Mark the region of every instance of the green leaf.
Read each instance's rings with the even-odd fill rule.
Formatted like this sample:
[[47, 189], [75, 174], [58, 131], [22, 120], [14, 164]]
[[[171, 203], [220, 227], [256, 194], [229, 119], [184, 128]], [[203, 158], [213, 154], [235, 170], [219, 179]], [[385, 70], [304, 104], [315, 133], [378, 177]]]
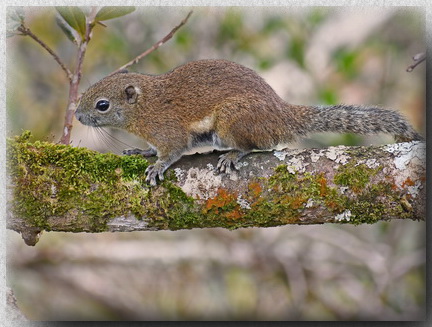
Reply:
[[6, 36], [9, 37], [20, 34], [18, 30], [24, 23], [24, 11], [22, 7], [14, 7], [12, 8], [8, 8], [7, 14], [6, 27]]
[[68, 6], [66, 7], [56, 7], [57, 10], [61, 16], [65, 21], [71, 27], [78, 32], [82, 39], [86, 38], [85, 37], [86, 27], [86, 18], [84, 13], [79, 7], [73, 6]]
[[18, 32], [14, 30], [6, 30], [6, 37], [9, 38], [13, 37], [14, 36], [18, 35]]
[[75, 44], [78, 44], [79, 36], [76, 30], [75, 30], [68, 24], [65, 21], [62, 17], [58, 16], [56, 18], [56, 22], [57, 24], [65, 34], [68, 38], [70, 40]]
[[8, 21], [12, 21], [20, 25], [24, 23], [24, 17], [25, 19], [24, 11], [23, 7], [11, 7], [13, 8], [8, 8], [7, 15]]
[[95, 19], [96, 22], [103, 21], [123, 16], [135, 11], [135, 7], [131, 6], [128, 7], [126, 6], [119, 7], [115, 6], [109, 6], [105, 7], [102, 7], [98, 12]]

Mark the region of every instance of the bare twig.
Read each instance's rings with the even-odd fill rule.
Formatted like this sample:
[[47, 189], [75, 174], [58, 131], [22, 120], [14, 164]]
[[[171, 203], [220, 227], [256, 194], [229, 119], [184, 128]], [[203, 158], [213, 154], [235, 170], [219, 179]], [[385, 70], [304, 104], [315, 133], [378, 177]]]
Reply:
[[82, 74], [82, 67], [84, 59], [88, 44], [91, 38], [91, 32], [95, 24], [95, 19], [97, 12], [97, 7], [93, 7], [91, 12], [87, 19], [86, 28], [86, 32], [83, 40], [80, 42], [77, 54], [77, 64], [74, 72], [70, 80], [69, 97], [68, 104], [65, 116], [64, 123], [63, 133], [59, 143], [65, 144], [69, 144], [72, 127], [73, 118], [79, 98], [78, 89]]
[[110, 74], [111, 75], [112, 75], [122, 70], [123, 70], [132, 65], [135, 64], [144, 57], [151, 53], [157, 49], [162, 45], [168, 41], [175, 34], [178, 29], [186, 23], [193, 12], [194, 11], [190, 11], [186, 17], [180, 22], [180, 24], [175, 27], [163, 38], [154, 44], [153, 44], [151, 48], [148, 49], [139, 55], [135, 58], [119, 68]]
[[23, 25], [22, 24], [19, 28], [18, 26], [18, 31], [22, 33], [22, 35], [31, 37], [34, 40], [46, 50], [54, 59], [60, 66], [65, 73], [70, 83], [72, 80], [72, 73], [64, 64], [58, 56], [47, 44], [40, 39], [27, 27]]
[[421, 62], [425, 61], [426, 57], [426, 53], [420, 53], [413, 56], [414, 63], [407, 68], [406, 71], [408, 72], [412, 72], [416, 66], [420, 64]]

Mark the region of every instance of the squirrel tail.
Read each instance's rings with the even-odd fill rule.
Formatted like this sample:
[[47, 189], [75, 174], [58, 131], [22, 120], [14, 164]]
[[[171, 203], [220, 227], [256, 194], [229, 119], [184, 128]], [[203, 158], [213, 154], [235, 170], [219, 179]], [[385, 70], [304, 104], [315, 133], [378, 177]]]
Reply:
[[303, 107], [306, 110], [309, 122], [302, 126], [302, 134], [308, 134], [314, 132], [337, 132], [342, 133], [373, 134], [384, 133], [393, 135], [397, 142], [402, 142], [416, 140], [424, 140], [422, 136], [415, 131], [402, 115], [392, 110], [384, 109], [377, 107], [371, 107], [351, 105], [332, 105], [328, 106], [319, 106]]

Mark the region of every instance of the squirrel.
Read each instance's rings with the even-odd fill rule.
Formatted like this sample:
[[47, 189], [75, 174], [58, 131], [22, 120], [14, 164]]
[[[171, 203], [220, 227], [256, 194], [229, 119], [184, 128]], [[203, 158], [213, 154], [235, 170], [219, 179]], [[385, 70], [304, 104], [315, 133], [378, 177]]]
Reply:
[[123, 71], [108, 76], [93, 85], [83, 93], [74, 116], [83, 124], [95, 127], [107, 126], [121, 128], [142, 138], [149, 144], [150, 148], [146, 150], [134, 149], [123, 151], [125, 155], [140, 154], [147, 157], [157, 155], [158, 160], [146, 170], [146, 181], [153, 186], [157, 184], [157, 178], [162, 182], [164, 171], [187, 151], [200, 146], [208, 145], [221, 149], [232, 149], [220, 156], [217, 166], [218, 172], [230, 174], [232, 168], [236, 169], [240, 159], [254, 150], [271, 150], [281, 144], [286, 144], [298, 137], [318, 132], [333, 132], [365, 134], [387, 133], [392, 134], [397, 142], [423, 139], [407, 122], [401, 115], [394, 111], [372, 106], [341, 105], [313, 106], [290, 104], [279, 97], [268, 83], [254, 71], [237, 63], [224, 60], [210, 59], [189, 62], [161, 75], [152, 75]]

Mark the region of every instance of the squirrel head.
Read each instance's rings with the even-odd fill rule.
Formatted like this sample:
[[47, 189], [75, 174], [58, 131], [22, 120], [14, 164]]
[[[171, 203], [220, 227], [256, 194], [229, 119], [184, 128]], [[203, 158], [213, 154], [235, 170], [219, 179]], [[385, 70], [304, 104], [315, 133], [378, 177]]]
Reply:
[[104, 78], [90, 87], [81, 97], [79, 104], [75, 113], [75, 117], [83, 124], [95, 127], [111, 126], [116, 127], [124, 127], [127, 122], [127, 118], [131, 116], [127, 113], [134, 110], [139, 97], [142, 93], [140, 88], [134, 84], [136, 73], [129, 73], [122, 71], [113, 75]]

